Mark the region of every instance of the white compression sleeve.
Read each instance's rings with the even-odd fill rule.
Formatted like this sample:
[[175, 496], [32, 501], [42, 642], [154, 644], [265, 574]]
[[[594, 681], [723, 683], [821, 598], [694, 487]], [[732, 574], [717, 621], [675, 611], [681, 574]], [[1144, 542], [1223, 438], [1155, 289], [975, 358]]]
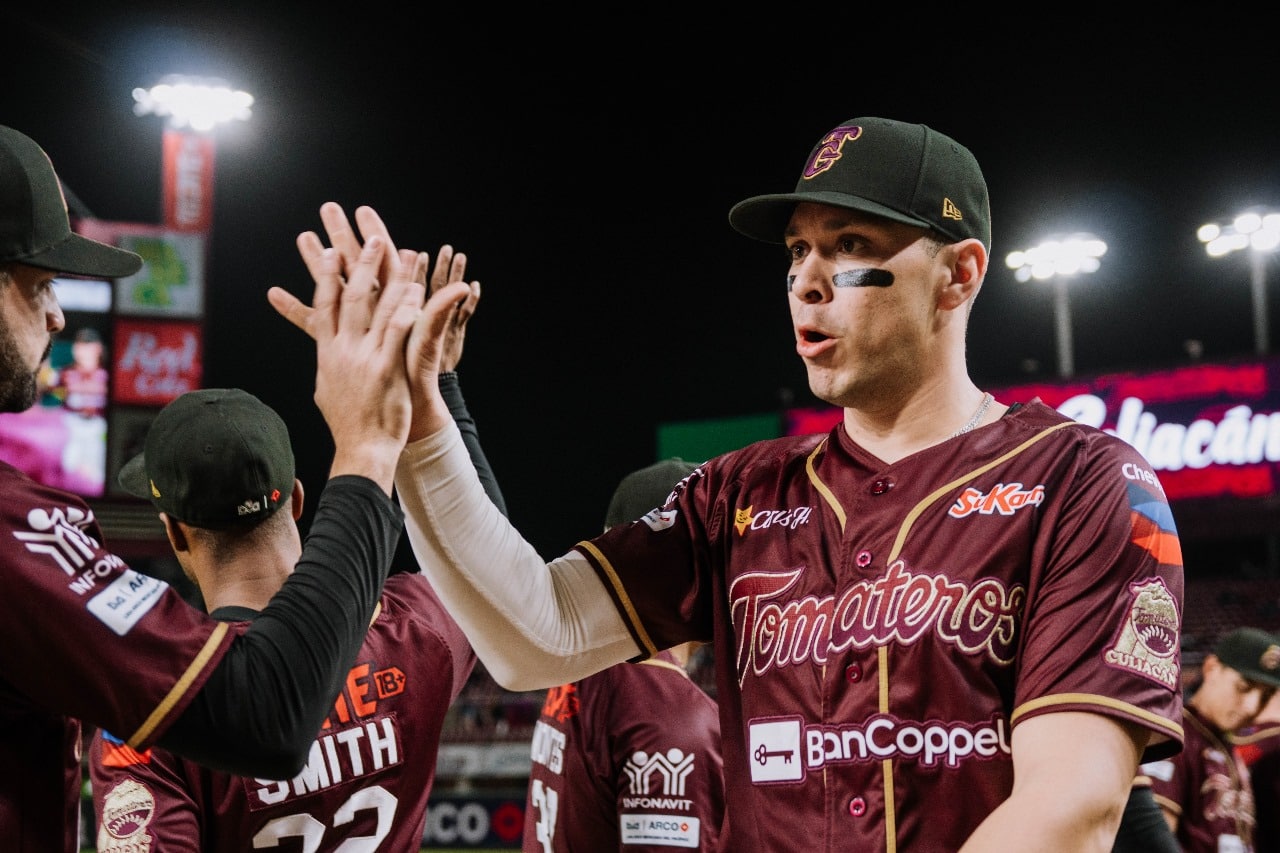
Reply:
[[640, 651], [599, 578], [584, 557], [574, 550], [548, 564], [519, 534], [486, 496], [455, 424], [451, 423], [444, 429], [404, 448], [397, 471], [396, 486], [412, 548], [420, 566], [453, 617], [458, 621], [495, 681], [508, 690], [523, 691], [561, 685], [638, 655]]

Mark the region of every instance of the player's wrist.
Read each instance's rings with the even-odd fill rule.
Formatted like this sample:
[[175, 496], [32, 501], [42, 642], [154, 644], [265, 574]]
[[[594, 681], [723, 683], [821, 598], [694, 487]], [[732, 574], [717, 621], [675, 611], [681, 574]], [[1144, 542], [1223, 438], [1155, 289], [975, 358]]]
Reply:
[[395, 441], [375, 440], [355, 444], [350, 447], [336, 449], [330, 469], [330, 479], [340, 476], [361, 476], [371, 480], [378, 484], [389, 497], [392, 493], [396, 467], [403, 444]]

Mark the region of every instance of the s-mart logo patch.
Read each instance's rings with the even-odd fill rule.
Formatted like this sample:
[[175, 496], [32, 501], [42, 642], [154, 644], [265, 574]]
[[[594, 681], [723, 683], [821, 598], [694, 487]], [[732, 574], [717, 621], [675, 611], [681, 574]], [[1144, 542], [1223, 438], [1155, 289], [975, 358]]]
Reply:
[[1022, 483], [1000, 483], [986, 493], [974, 488], [966, 488], [948, 511], [949, 515], [956, 518], [962, 518], [974, 513], [989, 515], [997, 514], [1009, 516], [1018, 510], [1030, 506], [1040, 506], [1045, 500], [1045, 487], [1041, 483], [1026, 489]]

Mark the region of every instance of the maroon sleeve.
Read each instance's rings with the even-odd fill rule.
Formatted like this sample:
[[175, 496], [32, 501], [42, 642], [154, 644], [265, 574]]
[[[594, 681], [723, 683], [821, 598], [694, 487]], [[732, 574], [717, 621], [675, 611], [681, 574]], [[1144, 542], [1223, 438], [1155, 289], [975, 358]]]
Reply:
[[136, 750], [100, 730], [92, 738], [88, 758], [96, 824], [94, 831], [97, 853], [130, 853], [151, 848], [171, 853], [201, 853], [203, 848], [201, 834], [202, 818], [199, 805], [193, 798], [182, 761], [161, 749]]
[[1180, 632], [1183, 591], [1182, 555], [1172, 513], [1154, 472], [1132, 446], [1102, 432], [1076, 430], [1070, 437], [1076, 460], [1056, 487], [1055, 501], [1047, 504], [1027, 598], [1024, 639], [1018, 652], [1019, 670], [1012, 722], [1059, 710], [1081, 710], [1121, 718], [1151, 730], [1147, 759], [1170, 754], [1180, 745]]
[[231, 644], [227, 627], [190, 606], [164, 582], [136, 572], [102, 546], [102, 534], [90, 508], [73, 495], [40, 486], [5, 464], [0, 471], [5, 500], [0, 507], [0, 559], [4, 563], [9, 594], [0, 599], [0, 673], [19, 692], [38, 699], [47, 709], [119, 732], [136, 746], [147, 746], [186, 706]]

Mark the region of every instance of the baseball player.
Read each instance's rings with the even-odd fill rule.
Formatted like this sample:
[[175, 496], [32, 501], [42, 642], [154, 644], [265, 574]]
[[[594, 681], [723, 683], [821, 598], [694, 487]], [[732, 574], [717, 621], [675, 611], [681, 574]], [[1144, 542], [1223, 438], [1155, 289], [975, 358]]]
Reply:
[[[629, 853], [659, 853], [680, 848], [716, 852], [725, 802], [718, 712], [714, 700], [688, 676], [687, 668], [694, 645], [684, 644], [633, 664], [624, 663], [548, 691], [531, 744], [532, 767], [526, 801], [523, 849], [526, 853], [600, 853], [611, 850]], [[666, 459], [626, 475], [613, 493], [606, 517], [606, 528], [631, 521], [664, 504], [675, 485], [697, 467], [680, 459]]]
[[[790, 262], [784, 282], [796, 343], [814, 395], [845, 410], [830, 433], [766, 440], [706, 461], [660, 509], [584, 541], [548, 564], [487, 502], [435, 387], [438, 342], [416, 335], [407, 360], [415, 414], [395, 482], [412, 544], [428, 575], [497, 682], [514, 691], [558, 684], [691, 640], [713, 643], [727, 796], [723, 846], [738, 851], [1109, 849], [1139, 763], [1176, 753], [1183, 738], [1178, 680], [1183, 578], [1178, 534], [1159, 480], [1146, 460], [1122, 439], [1064, 417], [1037, 399], [997, 401], [972, 382], [965, 363], [965, 322], [987, 270], [991, 243], [987, 186], [974, 156], [958, 142], [924, 125], [867, 116], [842, 122], [817, 140], [793, 192], [748, 198], [730, 210], [730, 224], [747, 236], [785, 245]], [[447, 289], [426, 306], [428, 320], [447, 314]], [[305, 313], [276, 300], [288, 317]]]
[[1253, 841], [1256, 853], [1280, 853], [1280, 691], [1276, 691], [1250, 725], [1229, 734], [1229, 738], [1249, 771], [1257, 819]]
[[1201, 680], [1184, 707], [1185, 748], [1178, 756], [1141, 765], [1142, 774], [1149, 778], [1154, 798], [1163, 811], [1167, 822], [1185, 853], [1251, 853], [1256, 812], [1248, 766], [1232, 743], [1230, 733], [1250, 724], [1280, 685], [1280, 639], [1258, 628], [1239, 628], [1222, 637], [1201, 664]]
[[[159, 749], [137, 752], [101, 730], [90, 747], [98, 853], [130, 853], [141, 849], [225, 853], [298, 844], [315, 853], [351, 849], [417, 851], [421, 846], [445, 713], [474, 668], [475, 653], [422, 574], [398, 572], [387, 579], [376, 617], [314, 744], [306, 767], [290, 781], [259, 780], [211, 771]], [[294, 478], [294, 460], [287, 428], [275, 411], [239, 389], [209, 389], [186, 393], [168, 405], [151, 425], [143, 452], [123, 467], [118, 480], [129, 493], [153, 500], [185, 574], [192, 579], [214, 618], [250, 622], [293, 570], [300, 546], [296, 522], [302, 511], [303, 486]], [[442, 392], [465, 436], [482, 480], [495, 485], [489, 499], [506, 511], [453, 371], [461, 355], [463, 330], [480, 294], [475, 281], [450, 340], [449, 371], [441, 375]], [[236, 512], [244, 472], [273, 471], [273, 484], [293, 496], [274, 513], [239, 523]], [[437, 255], [433, 287], [462, 278], [466, 257], [445, 245]], [[210, 447], [221, 449], [216, 468], [204, 465]]]
[[[6, 850], [75, 852], [79, 849], [82, 724], [106, 727], [136, 751], [159, 745], [222, 770], [275, 779], [289, 779], [304, 766], [331, 701], [351, 668], [388, 573], [401, 528], [401, 514], [391, 498], [394, 467], [405, 437], [409, 410], [402, 349], [422, 289], [416, 252], [384, 258], [386, 243], [370, 240], [362, 261], [342, 285], [334, 259], [318, 293], [314, 327], [317, 347], [316, 399], [335, 440], [333, 465], [294, 573], [248, 629], [240, 632], [192, 608], [168, 585], [134, 570], [106, 548], [94, 511], [79, 496], [39, 484], [8, 464], [0, 464], [0, 550], [5, 586], [0, 612], [0, 843]], [[47, 154], [24, 133], [0, 126], [0, 412], [23, 412], [36, 400], [38, 370], [66, 321], [51, 284], [59, 273], [116, 279], [138, 271], [142, 258], [73, 233], [59, 182]], [[240, 498], [248, 514], [270, 511], [284, 496], [257, 490]], [[384, 303], [359, 298], [379, 286]], [[344, 286], [352, 301], [335, 298]]]

